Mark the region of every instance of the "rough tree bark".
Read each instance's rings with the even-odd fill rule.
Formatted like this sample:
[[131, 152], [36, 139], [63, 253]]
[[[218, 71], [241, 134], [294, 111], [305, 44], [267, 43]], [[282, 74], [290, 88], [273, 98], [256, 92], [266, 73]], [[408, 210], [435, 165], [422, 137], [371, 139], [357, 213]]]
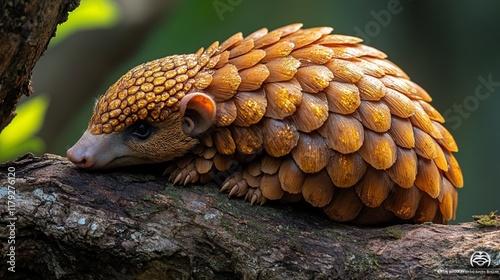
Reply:
[[50, 40], [54, 34], [58, 24], [66, 21], [69, 12], [75, 9], [79, 4], [80, 0], [0, 0], [0, 132], [15, 117], [15, 109], [22, 95], [30, 96], [32, 92], [31, 83], [31, 73], [35, 64], [46, 49]]
[[[240, 199], [231, 199], [220, 193], [215, 185], [180, 187], [167, 184], [166, 178], [135, 169], [105, 172], [85, 172], [74, 167], [67, 159], [52, 155], [37, 157], [29, 154], [14, 161], [0, 165], [0, 241], [4, 258], [12, 249], [8, 243], [12, 235], [10, 224], [15, 217], [15, 273], [8, 271], [8, 256], [0, 264], [3, 275], [19, 279], [323, 279], [350, 278], [365, 279], [388, 278], [452, 278], [477, 279], [478, 274], [447, 275], [438, 273], [455, 269], [469, 270], [469, 258], [474, 251], [487, 251], [492, 259], [492, 266], [500, 266], [500, 227], [483, 227], [473, 222], [457, 225], [397, 225], [386, 227], [362, 227], [332, 222], [319, 213], [304, 206], [291, 206], [275, 204], [264, 206], [252, 206]], [[9, 198], [9, 186], [14, 186], [17, 195]], [[493, 279], [499, 275], [481, 275]]]

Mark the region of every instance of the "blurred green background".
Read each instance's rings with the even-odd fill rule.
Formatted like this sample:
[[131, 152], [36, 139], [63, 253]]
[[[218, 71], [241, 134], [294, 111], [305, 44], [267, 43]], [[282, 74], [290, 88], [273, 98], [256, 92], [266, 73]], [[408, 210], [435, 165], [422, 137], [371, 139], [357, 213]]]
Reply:
[[[500, 208], [500, 188], [498, 184], [500, 177], [500, 149], [496, 146], [500, 141], [500, 67], [500, 2], [495, 0], [473, 1], [413, 1], [409, 0], [367, 1], [314, 0], [310, 1], [216, 0], [212, 1], [120, 0], [81, 0], [81, 6], [70, 15], [69, 21], [60, 27], [48, 50], [37, 65], [33, 75], [33, 84], [36, 94], [29, 99], [25, 113], [16, 118], [19, 122], [8, 127], [0, 136], [1, 162], [29, 151], [39, 153], [48, 152], [62, 155], [80, 136], [86, 127], [96, 98], [129, 69], [143, 62], [173, 54], [192, 53], [216, 40], [222, 41], [240, 30], [245, 35], [263, 27], [271, 29], [295, 22], [303, 22], [305, 27], [332, 26], [335, 33], [353, 35], [363, 38], [367, 44], [383, 51], [415, 81], [427, 90], [434, 99], [432, 104], [447, 118], [446, 126], [453, 134], [461, 150], [456, 155], [464, 173], [465, 187], [459, 191], [459, 206], [456, 222], [470, 221], [473, 214], [485, 214]], [[14, 133], [18, 138], [11, 140]]]

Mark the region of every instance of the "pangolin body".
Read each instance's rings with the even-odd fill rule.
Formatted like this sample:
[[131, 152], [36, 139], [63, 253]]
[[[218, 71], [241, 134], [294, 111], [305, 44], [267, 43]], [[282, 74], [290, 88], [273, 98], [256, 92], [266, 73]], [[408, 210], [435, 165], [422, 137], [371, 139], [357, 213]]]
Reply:
[[329, 27], [301, 29], [302, 24], [293, 24], [269, 32], [265, 28], [245, 37], [239, 32], [222, 43], [215, 42], [205, 50], [201, 49], [195, 54], [169, 56], [137, 66], [120, 78], [97, 102], [87, 130], [80, 140], [68, 151], [68, 158], [81, 168], [96, 169], [138, 164], [170, 161], [170, 167], [166, 170], [172, 182], [184, 184], [210, 181], [223, 177], [222, 190], [228, 190], [230, 195], [243, 196], [252, 203], [263, 203], [267, 200], [297, 201], [304, 200], [316, 207], [321, 207], [331, 220], [364, 224], [395, 222], [430, 222], [444, 223], [455, 218], [457, 203], [457, 189], [463, 186], [462, 172], [453, 154], [458, 148], [452, 136], [443, 126], [444, 118], [429, 104], [431, 97], [380, 51], [361, 44], [358, 38], [330, 33], [333, 29]]

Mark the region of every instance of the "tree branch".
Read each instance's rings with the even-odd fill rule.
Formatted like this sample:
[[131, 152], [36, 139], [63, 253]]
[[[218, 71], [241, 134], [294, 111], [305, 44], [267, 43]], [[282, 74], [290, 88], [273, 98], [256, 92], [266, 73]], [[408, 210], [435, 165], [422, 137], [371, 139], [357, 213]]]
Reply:
[[[76, 168], [64, 158], [52, 155], [36, 157], [29, 154], [14, 161], [0, 165], [0, 208], [1, 218], [0, 235], [3, 257], [9, 252], [9, 218], [15, 217], [15, 275], [21, 279], [27, 275], [37, 275], [43, 279], [70, 279], [166, 279], [213, 279], [301, 279], [364, 278], [441, 278], [438, 269], [469, 269], [469, 258], [475, 250], [488, 251], [496, 264], [500, 263], [499, 227], [485, 228], [474, 222], [450, 226], [432, 224], [379, 227], [362, 227], [335, 223], [306, 207], [274, 204], [254, 207], [240, 199], [232, 199], [218, 192], [218, 188], [214, 185], [181, 187], [168, 185], [165, 177], [128, 171], [86, 172]], [[8, 196], [9, 181], [16, 189], [16, 198]], [[8, 276], [8, 257], [0, 265]], [[7, 180], [10, 174], [15, 168], [15, 180]], [[14, 211], [8, 207], [9, 200], [15, 202]], [[461, 275], [466, 278], [478, 275]]]
[[75, 9], [79, 4], [80, 0], [36, 0], [16, 1], [0, 1], [0, 15], [1, 19], [0, 39], [0, 133], [4, 127], [8, 125], [15, 115], [15, 109], [22, 95], [30, 96], [32, 93], [31, 82], [31, 74], [35, 64], [47, 48], [50, 38], [54, 36], [57, 25], [62, 22], [66, 21], [69, 12]]

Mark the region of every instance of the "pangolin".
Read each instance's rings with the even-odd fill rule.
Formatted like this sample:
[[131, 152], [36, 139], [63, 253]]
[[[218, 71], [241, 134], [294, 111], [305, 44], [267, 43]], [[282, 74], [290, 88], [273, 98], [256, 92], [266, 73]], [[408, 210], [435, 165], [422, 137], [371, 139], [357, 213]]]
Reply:
[[245, 37], [239, 32], [220, 44], [216, 42], [193, 54], [168, 56], [139, 65], [126, 73], [97, 101], [87, 130], [74, 146], [67, 151], [67, 156], [76, 166], [86, 169], [101, 169], [149, 163], [168, 162], [169, 166], [165, 172], [174, 184], [221, 182], [221, 191], [229, 191], [229, 196], [241, 196], [253, 203], [263, 204], [268, 200], [295, 202], [303, 200], [316, 207], [320, 207], [334, 221], [367, 224], [407, 222], [421, 223], [426, 222], [445, 223], [455, 218], [458, 198], [457, 191], [463, 184], [462, 172], [453, 153], [459, 150], [452, 136], [442, 124], [445, 118], [429, 104], [431, 97], [425, 90], [415, 83], [381, 51], [359, 43], [361, 39], [345, 35], [331, 34], [333, 28], [323, 27], [303, 29], [301, 24], [292, 24], [269, 32], [265, 27]]

